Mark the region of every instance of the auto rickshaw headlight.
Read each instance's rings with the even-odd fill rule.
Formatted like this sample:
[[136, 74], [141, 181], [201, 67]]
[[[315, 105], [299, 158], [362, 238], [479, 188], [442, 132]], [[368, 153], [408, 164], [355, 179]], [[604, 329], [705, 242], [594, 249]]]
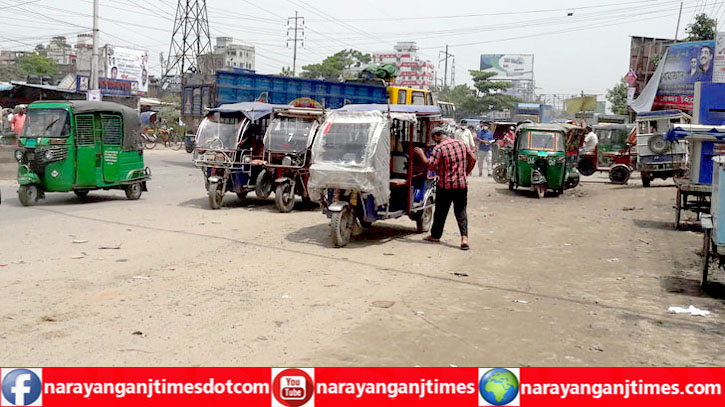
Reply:
[[17, 161], [21, 161], [22, 160], [23, 152], [22, 150], [18, 149], [16, 150], [15, 151], [14, 156]]
[[246, 165], [247, 164], [251, 163], [251, 158], [248, 154], [247, 156], [244, 156], [243, 161]]
[[47, 160], [51, 160], [53, 157], [52, 151], [51, 150], [47, 150], [44, 155], [44, 158]]

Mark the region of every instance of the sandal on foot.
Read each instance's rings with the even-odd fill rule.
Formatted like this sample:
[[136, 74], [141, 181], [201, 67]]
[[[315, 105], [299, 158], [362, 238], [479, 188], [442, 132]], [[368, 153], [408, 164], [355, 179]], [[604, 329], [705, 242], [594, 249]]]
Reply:
[[433, 238], [432, 236], [427, 236], [422, 240], [434, 243], [439, 243], [440, 241], [440, 239]]
[[464, 251], [466, 251], [470, 249], [470, 246], [469, 245], [464, 243], [465, 244], [461, 244], [460, 249]]

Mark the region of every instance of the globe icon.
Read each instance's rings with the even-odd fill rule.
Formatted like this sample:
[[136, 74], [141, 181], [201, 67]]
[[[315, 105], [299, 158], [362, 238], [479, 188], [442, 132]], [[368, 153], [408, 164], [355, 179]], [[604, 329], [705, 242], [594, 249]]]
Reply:
[[509, 370], [502, 368], [488, 370], [481, 378], [479, 384], [479, 391], [484, 400], [488, 403], [495, 406], [503, 406], [513, 401], [517, 396], [519, 392], [519, 383], [517, 377]]

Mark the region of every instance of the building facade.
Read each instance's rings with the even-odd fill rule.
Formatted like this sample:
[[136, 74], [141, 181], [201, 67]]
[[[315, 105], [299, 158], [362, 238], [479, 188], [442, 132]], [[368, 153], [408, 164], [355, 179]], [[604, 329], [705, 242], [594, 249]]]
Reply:
[[[214, 62], [222, 62], [221, 69], [228, 68], [240, 68], [254, 70], [255, 68], [255, 47], [253, 46], [235, 43], [231, 37], [217, 37], [213, 53], [215, 54]], [[217, 63], [215, 64], [216, 69], [220, 69]]]
[[396, 66], [400, 72], [398, 76], [392, 84], [396, 86], [425, 89], [429, 89], [434, 85], [435, 69], [433, 63], [418, 56], [418, 48], [415, 42], [398, 42], [394, 47], [394, 52], [378, 52], [373, 55], [373, 64], [392, 64]]

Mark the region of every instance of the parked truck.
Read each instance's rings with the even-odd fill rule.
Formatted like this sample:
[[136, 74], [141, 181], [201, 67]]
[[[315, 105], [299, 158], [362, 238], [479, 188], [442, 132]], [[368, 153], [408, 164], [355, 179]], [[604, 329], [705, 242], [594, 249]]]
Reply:
[[206, 110], [223, 104], [258, 101], [276, 104], [287, 104], [297, 99], [306, 98], [313, 104], [318, 104], [331, 109], [339, 108], [346, 104], [384, 104], [388, 102], [388, 94], [386, 86], [382, 83], [366, 82], [338, 82], [258, 74], [251, 70], [238, 69], [231, 71], [219, 71], [213, 76], [190, 78], [182, 89], [182, 119], [187, 127], [187, 131], [194, 132], [203, 118]]

